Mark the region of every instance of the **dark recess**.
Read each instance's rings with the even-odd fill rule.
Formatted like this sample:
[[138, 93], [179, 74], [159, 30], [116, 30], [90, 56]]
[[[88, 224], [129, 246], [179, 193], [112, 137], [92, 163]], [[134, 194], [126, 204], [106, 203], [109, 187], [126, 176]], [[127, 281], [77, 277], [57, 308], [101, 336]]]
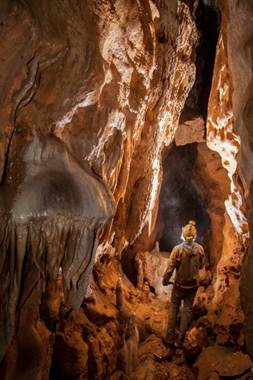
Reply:
[[218, 9], [214, 4], [214, 1], [207, 1], [201, 0], [197, 8], [195, 16], [196, 18], [196, 23], [200, 36], [199, 44], [196, 50], [196, 57], [195, 61], [196, 67], [196, 79], [186, 101], [184, 110], [181, 116], [181, 121], [185, 121], [193, 116], [202, 115], [205, 121], [207, 117], [208, 101], [211, 88], [216, 51], [216, 47], [218, 39], [220, 27], [220, 13]]
[[164, 175], [160, 197], [160, 201], [158, 219], [158, 237], [160, 241], [160, 249], [164, 251], [169, 251], [177, 244], [181, 243], [181, 229], [191, 218], [197, 221], [198, 234], [197, 241], [203, 244], [208, 237], [210, 224], [210, 219], [206, 209], [205, 203], [198, 193], [192, 181], [192, 174], [197, 156], [197, 148], [196, 144], [190, 144], [178, 147], [173, 144], [166, 157], [163, 165]]

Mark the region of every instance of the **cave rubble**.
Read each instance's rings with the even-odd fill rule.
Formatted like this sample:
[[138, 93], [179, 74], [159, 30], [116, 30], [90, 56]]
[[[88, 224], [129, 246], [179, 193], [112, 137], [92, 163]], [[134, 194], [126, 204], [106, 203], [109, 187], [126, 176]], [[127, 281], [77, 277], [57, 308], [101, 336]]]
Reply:
[[196, 366], [200, 368], [199, 377], [200, 380], [205, 379], [213, 372], [218, 374], [221, 379], [223, 377], [228, 378], [238, 378], [246, 372], [252, 367], [252, 362], [247, 354], [246, 356], [240, 352], [233, 352], [223, 347], [217, 346], [213, 346], [205, 349], [201, 354], [196, 364]]

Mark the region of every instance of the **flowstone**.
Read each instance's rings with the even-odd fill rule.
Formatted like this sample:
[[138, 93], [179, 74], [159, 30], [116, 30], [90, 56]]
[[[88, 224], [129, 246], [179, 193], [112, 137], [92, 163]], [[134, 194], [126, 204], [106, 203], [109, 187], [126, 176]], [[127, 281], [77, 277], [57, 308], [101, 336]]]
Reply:
[[93, 266], [99, 235], [107, 221], [114, 215], [114, 204], [111, 195], [99, 179], [84, 170], [67, 151], [58, 139], [52, 136], [42, 140], [36, 136], [24, 151], [24, 158], [25, 174], [17, 189], [16, 197], [10, 197], [6, 187], [2, 185], [1, 192], [1, 206], [0, 210], [2, 221], [0, 229], [2, 250], [0, 264], [0, 275], [2, 286], [0, 292], [0, 361], [4, 355], [15, 329], [15, 312], [22, 307], [34, 287], [39, 286], [41, 292], [45, 291], [47, 280], [56, 281], [60, 269], [62, 273], [65, 302], [74, 308], [79, 308], [83, 300], [88, 283], [89, 275]]

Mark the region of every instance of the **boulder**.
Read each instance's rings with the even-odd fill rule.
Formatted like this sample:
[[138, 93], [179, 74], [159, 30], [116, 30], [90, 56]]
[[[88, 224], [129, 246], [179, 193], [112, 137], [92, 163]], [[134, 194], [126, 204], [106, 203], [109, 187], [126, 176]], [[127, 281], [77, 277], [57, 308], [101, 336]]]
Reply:
[[198, 370], [198, 380], [206, 380], [213, 372], [217, 372], [218, 376], [225, 377], [231, 379], [233, 378], [236, 379], [243, 374], [253, 366], [253, 364], [249, 356], [240, 351], [234, 352], [227, 348], [221, 346], [216, 345], [205, 348], [200, 355], [195, 365]]

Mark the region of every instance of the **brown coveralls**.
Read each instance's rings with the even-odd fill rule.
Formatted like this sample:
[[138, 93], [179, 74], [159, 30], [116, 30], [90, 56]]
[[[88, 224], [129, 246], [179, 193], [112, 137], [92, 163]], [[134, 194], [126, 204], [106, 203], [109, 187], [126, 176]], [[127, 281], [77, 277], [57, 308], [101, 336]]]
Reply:
[[169, 319], [169, 324], [166, 342], [173, 344], [174, 342], [176, 325], [178, 312], [182, 301], [184, 302], [182, 315], [179, 332], [178, 341], [181, 345], [191, 320], [192, 307], [198, 286], [198, 277], [199, 271], [205, 264], [205, 254], [202, 246], [194, 242], [186, 242], [186, 241], [181, 244], [174, 247], [169, 258], [169, 263], [163, 279], [163, 285], [167, 285], [175, 268], [176, 271], [175, 281], [172, 292]]

